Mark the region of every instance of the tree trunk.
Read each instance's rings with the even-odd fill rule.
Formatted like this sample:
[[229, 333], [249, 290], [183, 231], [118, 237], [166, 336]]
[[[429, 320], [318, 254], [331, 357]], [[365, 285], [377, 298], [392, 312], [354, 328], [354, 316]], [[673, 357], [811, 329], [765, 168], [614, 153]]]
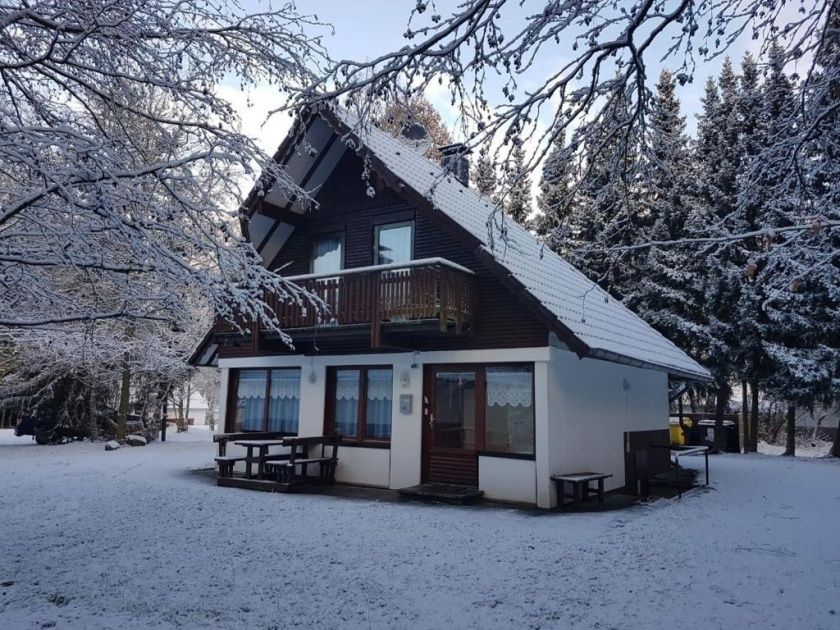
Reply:
[[192, 389], [191, 388], [191, 378], [187, 381], [186, 390], [186, 397], [184, 417], [184, 423], [183, 430], [188, 431], [189, 424], [190, 406]]
[[129, 407], [130, 394], [131, 374], [129, 362], [129, 353], [125, 352], [123, 356], [123, 363], [122, 378], [117, 425], [116, 437], [118, 441], [124, 441], [127, 431], [127, 419]]
[[796, 409], [795, 405], [789, 404], [787, 408], [786, 417], [786, 447], [783, 456], [794, 456], [796, 447]]
[[758, 437], [759, 429], [759, 388], [757, 382], [753, 381], [750, 385], [751, 402], [750, 419], [750, 444], [749, 446], [750, 452], [757, 452]]
[[741, 432], [741, 441], [742, 451], [745, 453], [749, 452], [750, 439], [749, 426], [748, 399], [747, 383], [746, 380], [742, 380], [741, 387], [742, 401], [740, 418]]
[[88, 386], [87, 391], [88, 424], [89, 441], [94, 442], [99, 438], [98, 431], [98, 424], [96, 416], [96, 404], [93, 386]]
[[724, 415], [728, 406], [728, 402], [730, 394], [729, 386], [720, 386], [717, 391], [716, 399], [715, 422], [715, 426], [714, 447], [717, 452], [725, 452], [726, 448], [726, 441], [723, 428]]

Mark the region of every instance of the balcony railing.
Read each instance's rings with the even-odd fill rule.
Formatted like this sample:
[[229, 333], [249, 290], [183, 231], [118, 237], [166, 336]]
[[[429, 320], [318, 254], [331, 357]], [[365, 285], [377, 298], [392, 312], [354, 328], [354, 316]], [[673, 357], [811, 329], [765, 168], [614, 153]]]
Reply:
[[[281, 300], [274, 294], [266, 295], [266, 301], [276, 314], [283, 330], [367, 324], [371, 324], [371, 345], [375, 347], [381, 345], [382, 324], [389, 323], [397, 324], [436, 320], [442, 333], [452, 328], [460, 335], [472, 322], [474, 303], [474, 273], [466, 268], [441, 258], [431, 258], [400, 263], [349, 269], [327, 274], [311, 274], [291, 277], [287, 279], [321, 299], [327, 308], [320, 310], [310, 305], [303, 307], [292, 302]], [[234, 329], [226, 321], [217, 320], [216, 333], [231, 333]]]

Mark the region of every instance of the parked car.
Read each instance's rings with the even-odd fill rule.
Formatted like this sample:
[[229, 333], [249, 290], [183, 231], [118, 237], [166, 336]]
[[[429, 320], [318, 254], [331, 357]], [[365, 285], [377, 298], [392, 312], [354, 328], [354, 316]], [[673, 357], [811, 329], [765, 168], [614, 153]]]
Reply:
[[41, 445], [48, 444], [62, 444], [74, 440], [82, 439], [86, 436], [77, 429], [61, 426], [57, 418], [41, 414], [21, 415], [15, 429], [15, 436], [33, 436], [36, 442]]

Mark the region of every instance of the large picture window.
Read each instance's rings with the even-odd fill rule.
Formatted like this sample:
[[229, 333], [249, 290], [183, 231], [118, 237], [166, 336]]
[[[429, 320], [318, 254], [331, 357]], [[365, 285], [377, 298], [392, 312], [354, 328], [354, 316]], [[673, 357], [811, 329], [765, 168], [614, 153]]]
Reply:
[[366, 366], [364, 367], [337, 367], [328, 369], [327, 394], [327, 432], [343, 435], [346, 442], [381, 444], [389, 442], [391, 435], [393, 388], [393, 372], [391, 367]]
[[527, 458], [534, 457], [535, 447], [533, 366], [528, 364], [470, 365], [433, 365], [427, 373], [429, 380], [426, 389], [431, 398], [431, 411], [428, 424], [428, 444], [433, 448], [475, 451], [489, 455], [504, 455]]
[[243, 369], [232, 372], [231, 382], [235, 387], [235, 401], [232, 430], [237, 432], [258, 431], [270, 431], [296, 435], [298, 431], [300, 400], [300, 380], [301, 370], [297, 368], [279, 368], [275, 369]]
[[530, 366], [487, 366], [485, 370], [485, 440], [484, 449], [489, 452], [534, 455], [534, 415], [533, 374]]

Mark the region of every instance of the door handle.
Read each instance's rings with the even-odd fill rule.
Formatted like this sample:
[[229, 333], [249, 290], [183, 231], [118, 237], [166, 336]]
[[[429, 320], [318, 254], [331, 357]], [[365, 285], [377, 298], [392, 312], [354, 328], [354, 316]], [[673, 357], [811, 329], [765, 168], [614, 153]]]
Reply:
[[430, 413], [429, 416], [429, 427], [433, 429], [435, 426], [435, 419], [434, 414]]

